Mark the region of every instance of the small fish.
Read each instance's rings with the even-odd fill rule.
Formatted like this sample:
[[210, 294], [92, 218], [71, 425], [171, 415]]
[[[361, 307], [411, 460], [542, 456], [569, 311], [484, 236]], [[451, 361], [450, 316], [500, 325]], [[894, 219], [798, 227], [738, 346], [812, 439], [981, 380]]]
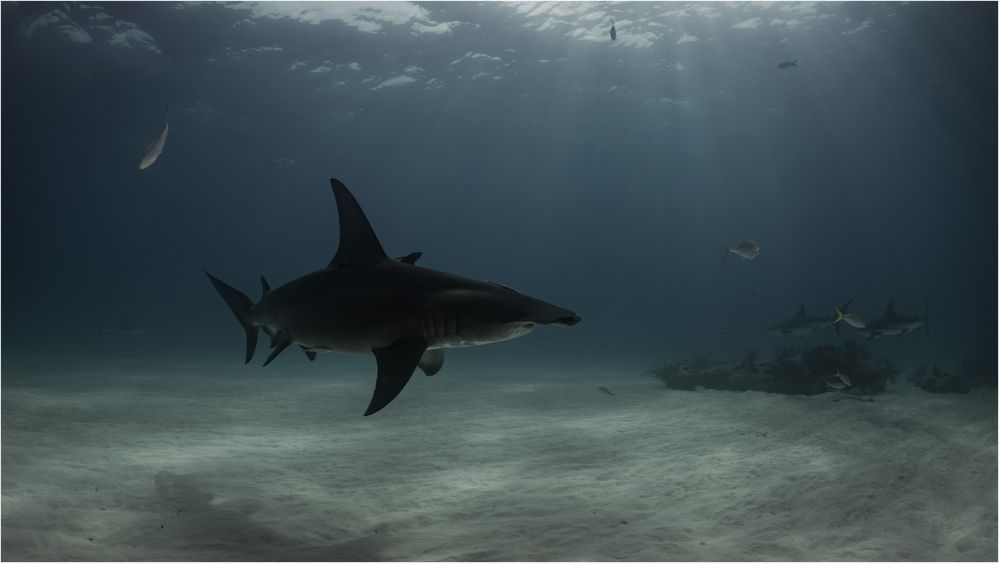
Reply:
[[792, 61], [785, 61], [778, 64], [777, 67], [779, 69], [787, 69], [793, 67], [797, 67], [797, 59], [796, 59]]
[[95, 321], [92, 322], [97, 331], [104, 335], [123, 336], [135, 336], [143, 334], [146, 332], [146, 328], [132, 326], [126, 317], [120, 325], [116, 326], [103, 326]]
[[[806, 336], [816, 331], [830, 327], [839, 328], [829, 316], [811, 316], [806, 313], [803, 303], [794, 316], [765, 330], [765, 333], [787, 337], [797, 337]], [[841, 310], [847, 310], [852, 300], [852, 299], [842, 306]]]
[[754, 260], [760, 253], [760, 245], [754, 241], [746, 239], [727, 247], [725, 256], [722, 262], [724, 263], [729, 254], [734, 254], [746, 260]]
[[169, 125], [168, 121], [169, 107], [167, 106], [166, 111], [165, 124], [163, 129], [154, 141], [148, 146], [140, 161], [139, 168], [141, 170], [148, 168], [158, 159], [164, 148], [169, 131]]
[[843, 383], [838, 381], [836, 382], [832, 382], [826, 381], [827, 388], [828, 387], [837, 390], [843, 390], [847, 388], [847, 387], [848, 386]]
[[848, 387], [853, 385], [851, 381], [847, 375], [842, 373], [838, 369], [834, 376], [840, 380], [841, 383]]
[[616, 40], [617, 34], [615, 24], [613, 18], [612, 19], [612, 25], [610, 29], [610, 36], [612, 40], [612, 41]]
[[851, 326], [858, 329], [866, 328], [867, 323], [857, 315], [853, 313], [847, 313], [835, 306], [836, 316], [833, 322], [838, 323], [844, 321]]
[[614, 393], [607, 388], [602, 386], [597, 388], [600, 392], [604, 393], [612, 397], [616, 397], [615, 393]]

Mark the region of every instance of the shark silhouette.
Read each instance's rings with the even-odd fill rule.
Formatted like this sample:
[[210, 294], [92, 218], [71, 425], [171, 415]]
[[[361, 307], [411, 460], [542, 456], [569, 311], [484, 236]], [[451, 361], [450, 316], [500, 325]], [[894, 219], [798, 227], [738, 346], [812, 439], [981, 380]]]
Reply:
[[317, 352], [332, 351], [359, 354], [373, 353], [377, 363], [377, 377], [374, 392], [364, 416], [369, 416], [385, 407], [400, 393], [418, 366], [429, 376], [438, 372], [443, 364], [443, 348], [475, 346], [517, 338], [531, 331], [536, 324], [572, 326], [582, 319], [574, 312], [525, 295], [497, 283], [475, 280], [415, 265], [415, 253], [402, 262], [388, 258], [358, 203], [343, 182], [330, 178], [339, 214], [340, 236], [339, 248], [328, 267], [305, 275], [272, 290], [262, 278], [263, 294], [258, 303], [215, 277], [205, 272], [246, 332], [246, 364], [253, 358], [259, 327], [270, 335], [273, 350], [263, 365], [267, 365], [292, 343], [302, 347], [311, 360]]
[[890, 301], [883, 316], [867, 324], [859, 333], [866, 336], [869, 340], [879, 337], [908, 334], [922, 327], [929, 337], [928, 316], [928, 301], [923, 316], [917, 314], [911, 315], [900, 315], [895, 312], [893, 301]]
[[[776, 335], [795, 337], [799, 337], [808, 335], [816, 331], [832, 326], [839, 335], [839, 325], [835, 323], [833, 319], [827, 316], [811, 316], [806, 313], [804, 304], [802, 304], [794, 316], [765, 330], [766, 333]], [[852, 298], [842, 306], [836, 310], [843, 313], [847, 312], [852, 301]]]

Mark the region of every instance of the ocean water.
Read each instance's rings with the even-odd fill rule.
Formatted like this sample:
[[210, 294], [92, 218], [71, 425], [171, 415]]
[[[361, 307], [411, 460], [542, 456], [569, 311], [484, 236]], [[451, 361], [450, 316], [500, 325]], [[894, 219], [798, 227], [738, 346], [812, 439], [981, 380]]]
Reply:
[[[95, 3], [7, 3], [2, 4], [2, 506], [2, 558], [13, 560], [996, 560], [997, 3]], [[338, 248], [339, 222], [330, 177], [350, 188], [390, 258], [422, 251], [418, 266], [502, 284], [580, 315], [574, 327], [543, 326], [508, 342], [447, 350], [443, 371], [431, 378], [417, 374], [386, 409], [364, 418], [377, 373], [374, 355], [322, 354], [312, 363], [295, 346], [261, 368], [269, 348], [263, 334], [251, 365], [243, 365], [244, 331], [205, 276], [206, 270], [257, 301], [262, 274], [275, 288], [328, 265]], [[780, 346], [838, 346], [853, 340], [895, 363], [899, 376], [870, 402], [755, 391], [669, 389], [646, 372], [664, 362], [724, 364], [755, 350], [767, 361]], [[794, 339], [764, 332], [805, 306], [810, 315], [827, 316], [851, 298], [850, 311], [872, 324], [892, 301], [897, 312], [927, 320], [908, 334], [870, 339], [845, 323]], [[937, 394], [915, 387], [911, 374], [935, 367], [960, 376], [970, 392]], [[163, 152], [144, 170], [138, 164], [169, 120]], [[759, 255], [748, 261], [726, 250], [743, 239], [759, 243]]]

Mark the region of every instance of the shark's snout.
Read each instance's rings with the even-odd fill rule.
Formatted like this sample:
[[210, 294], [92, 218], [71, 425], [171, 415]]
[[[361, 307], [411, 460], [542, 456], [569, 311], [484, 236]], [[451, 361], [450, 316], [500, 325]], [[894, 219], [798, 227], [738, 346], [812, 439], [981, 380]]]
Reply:
[[552, 324], [563, 326], [573, 326], [581, 321], [581, 317], [573, 313], [569, 315], [561, 317], [555, 320]]

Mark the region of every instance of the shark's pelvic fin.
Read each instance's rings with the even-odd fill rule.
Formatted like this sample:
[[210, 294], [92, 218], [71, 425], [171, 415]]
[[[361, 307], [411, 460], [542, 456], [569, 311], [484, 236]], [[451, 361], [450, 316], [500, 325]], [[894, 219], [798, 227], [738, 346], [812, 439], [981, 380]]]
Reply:
[[427, 376], [432, 376], [436, 374], [441, 370], [444, 363], [444, 354], [442, 349], [426, 350], [420, 360], [418, 366]]
[[246, 348], [245, 363], [249, 363], [253, 356], [256, 347], [258, 331], [256, 326], [252, 324], [250, 316], [253, 303], [250, 298], [205, 271], [206, 274], [215, 288], [235, 315], [246, 332]]
[[328, 267], [344, 265], [370, 263], [386, 259], [387, 257], [363, 211], [353, 196], [344, 184], [332, 177], [330, 181], [337, 205], [340, 229], [339, 247], [335, 256]]
[[317, 354], [313, 351], [308, 349], [303, 346], [302, 348], [305, 354], [309, 360], [310, 362], [315, 360]]
[[262, 328], [264, 332], [270, 339], [269, 348], [274, 348], [276, 345], [276, 339], [275, 334], [269, 327], [264, 326], [260, 328]]
[[292, 343], [285, 332], [280, 331], [272, 338], [275, 345], [271, 353], [262, 365], [266, 366], [272, 361], [284, 350]]
[[364, 414], [366, 416], [376, 413], [390, 403], [401, 391], [411, 377], [426, 349], [427, 341], [416, 339], [399, 340], [387, 347], [374, 350], [378, 366], [376, 385], [372, 398]]

